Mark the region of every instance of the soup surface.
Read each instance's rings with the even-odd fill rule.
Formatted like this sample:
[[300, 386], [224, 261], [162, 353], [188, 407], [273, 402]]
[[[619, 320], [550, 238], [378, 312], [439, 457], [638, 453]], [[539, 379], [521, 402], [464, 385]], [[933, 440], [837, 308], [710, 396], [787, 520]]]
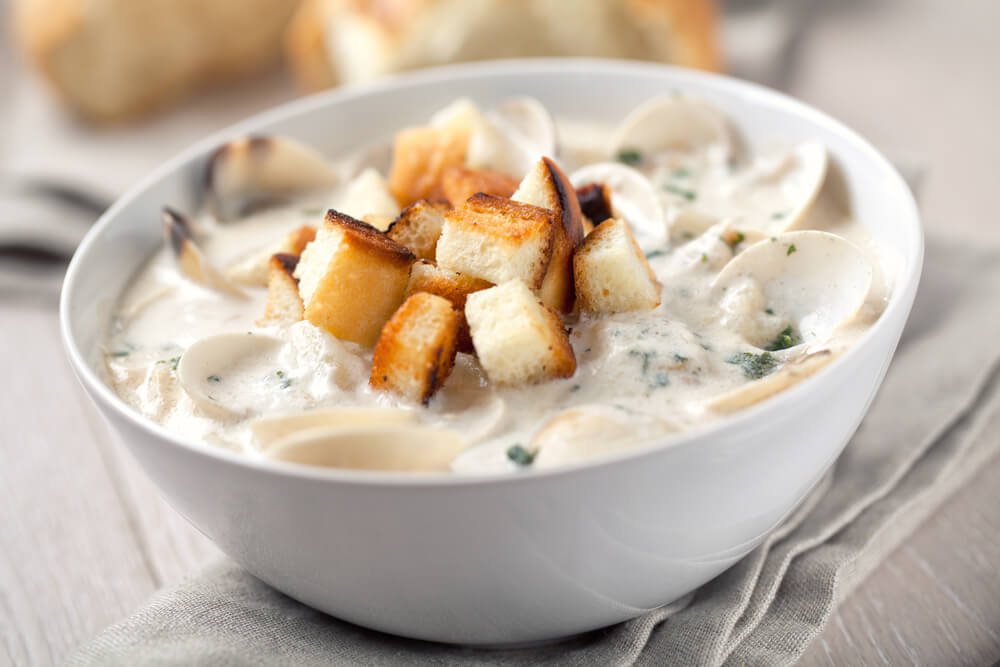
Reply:
[[[579, 311], [563, 316], [577, 364], [572, 376], [535, 384], [500, 386], [491, 382], [473, 354], [458, 353], [452, 373], [425, 406], [369, 386], [373, 348], [343, 340], [305, 320], [289, 324], [260, 324], [268, 291], [238, 278], [268, 257], [276, 242], [301, 225], [321, 226], [328, 207], [359, 218], [389, 219], [399, 211], [380, 178], [389, 170], [386, 147], [373, 147], [329, 162], [335, 181], [222, 221], [211, 206], [191, 217], [202, 261], [217, 269], [231, 291], [179, 271], [176, 250], [169, 242], [143, 266], [121, 298], [104, 345], [109, 382], [124, 400], [171, 431], [256, 457], [269, 457], [289, 438], [343, 418], [362, 433], [374, 420], [414, 429], [414, 447], [422, 446], [419, 426], [445, 430], [460, 444], [445, 454], [445, 465], [456, 473], [493, 472], [563, 464], [670, 437], [767, 398], [818, 370], [856, 342], [880, 315], [890, 294], [892, 272], [862, 225], [854, 220], [837, 190], [824, 147], [814, 144], [745, 147], [736, 124], [700, 100], [676, 95], [639, 108], [617, 128], [596, 126], [578, 119], [555, 119], [557, 143], [552, 145], [535, 104], [512, 113], [476, 110], [506, 133], [479, 164], [521, 179], [525, 166], [542, 154], [553, 155], [576, 187], [598, 182], [608, 186], [615, 217], [625, 219], [659, 283], [661, 304], [650, 310], [598, 314]], [[470, 107], [459, 101], [430, 123], [449, 123]], [[397, 467], [372, 461], [355, 467]]]

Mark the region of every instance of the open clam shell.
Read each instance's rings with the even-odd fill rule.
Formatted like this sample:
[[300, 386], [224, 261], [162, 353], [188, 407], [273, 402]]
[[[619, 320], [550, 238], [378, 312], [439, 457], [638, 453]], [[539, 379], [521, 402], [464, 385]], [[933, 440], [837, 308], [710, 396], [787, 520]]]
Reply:
[[709, 400], [705, 406], [709, 410], [723, 414], [728, 414], [760, 402], [784, 390], [817, 372], [836, 358], [837, 353], [830, 349], [823, 349], [813, 352], [807, 352], [782, 365], [777, 371]]
[[589, 184], [604, 184], [610, 195], [611, 206], [616, 217], [625, 219], [641, 249], [646, 252], [662, 247], [667, 243], [668, 232], [662, 207], [655, 189], [646, 177], [638, 171], [623, 164], [612, 162], [605, 162], [588, 165], [577, 170], [570, 175], [570, 180], [573, 186], [578, 189]]
[[535, 98], [527, 96], [518, 96], [505, 99], [498, 107], [495, 113], [498, 117], [506, 122], [507, 126], [519, 133], [533, 148], [539, 155], [553, 157], [557, 151], [557, 136], [555, 123], [552, 116], [541, 102]]
[[589, 405], [568, 409], [557, 415], [536, 433], [527, 449], [538, 452], [534, 459], [534, 466], [540, 468], [551, 467], [592, 458], [607, 456], [631, 447], [651, 437], [671, 433], [678, 430], [675, 425], [664, 420], [643, 415], [630, 414], [605, 405]]
[[188, 217], [169, 207], [164, 207], [162, 216], [165, 239], [170, 245], [177, 260], [181, 273], [195, 282], [209, 288], [232, 296], [245, 297], [245, 293], [232, 281], [211, 263], [197, 244], [194, 237], [194, 225]]
[[286, 137], [265, 136], [239, 138], [221, 146], [209, 159], [206, 176], [206, 185], [209, 204], [216, 217], [222, 221], [231, 221], [257, 208], [283, 202], [296, 195], [335, 187], [339, 180], [337, 171], [323, 156], [308, 146]]
[[729, 157], [733, 149], [732, 136], [727, 119], [720, 110], [706, 100], [693, 96], [676, 94], [654, 98], [635, 108], [622, 122], [611, 141], [611, 154], [616, 155], [624, 151], [639, 150], [643, 152], [656, 153], [671, 151], [686, 152], [712, 147], [719, 151], [723, 161]]
[[319, 409], [290, 414], [261, 417], [251, 422], [251, 429], [256, 445], [264, 451], [274, 444], [297, 433], [319, 429], [349, 428], [382, 425], [392, 425], [405, 424], [414, 422], [416, 415], [414, 411], [376, 407], [365, 408], [359, 407], [343, 407], [337, 408]]
[[864, 303], [872, 283], [873, 269], [861, 250], [847, 240], [830, 233], [818, 231], [795, 231], [782, 234], [756, 243], [734, 257], [722, 270], [713, 282], [713, 296], [730, 315], [735, 314], [730, 323], [752, 344], [765, 348], [773, 332], [747, 323], [758, 322], [762, 312], [791, 326], [802, 343], [813, 344], [827, 340], [834, 330], [855, 316]]
[[470, 136], [466, 157], [467, 166], [477, 169], [488, 169], [501, 172], [519, 180], [525, 176], [543, 154], [526, 138], [504, 119], [495, 114], [485, 115]]
[[263, 453], [269, 459], [310, 465], [361, 470], [406, 471], [447, 471], [450, 463], [466, 446], [466, 442], [458, 432], [409, 424], [385, 424], [381, 425], [313, 429], [295, 433], [276, 442]]
[[747, 217], [747, 222], [754, 228], [768, 235], [774, 235], [796, 227], [806, 216], [816, 199], [826, 178], [829, 160], [826, 148], [818, 142], [801, 142], [791, 151], [763, 158], [746, 172], [738, 187], [756, 193], [760, 199], [768, 203], [752, 207], [760, 209], [760, 214]]
[[254, 404], [256, 392], [247, 390], [245, 379], [249, 377], [260, 378], [265, 374], [251, 371], [256, 365], [270, 369], [275, 363], [268, 361], [275, 358], [283, 343], [280, 339], [261, 334], [225, 333], [205, 337], [192, 344], [182, 354], [177, 366], [177, 377], [182, 387], [196, 405], [205, 412], [223, 419], [238, 417], [248, 414]]

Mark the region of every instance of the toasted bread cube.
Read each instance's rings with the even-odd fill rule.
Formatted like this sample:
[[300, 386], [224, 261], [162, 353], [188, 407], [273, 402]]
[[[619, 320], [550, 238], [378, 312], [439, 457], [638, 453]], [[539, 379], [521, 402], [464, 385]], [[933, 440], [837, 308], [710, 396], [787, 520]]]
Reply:
[[436, 250], [437, 264], [443, 268], [498, 284], [517, 278], [534, 290], [540, 286], [550, 261], [554, 237], [554, 214], [549, 210], [486, 194], [475, 194], [460, 207], [448, 212]]
[[612, 313], [652, 309], [659, 305], [661, 298], [661, 287], [655, 275], [633, 237], [627, 223], [623, 220], [612, 218], [598, 225], [577, 250], [574, 257], [574, 273], [577, 296], [581, 310], [594, 313]]
[[464, 164], [471, 131], [468, 127], [456, 125], [447, 127], [420, 127], [401, 130], [395, 136], [392, 164], [389, 175], [389, 190], [399, 204], [404, 207], [421, 199], [434, 199], [440, 197], [442, 174], [446, 167]]
[[289, 325], [304, 319], [304, 305], [299, 293], [298, 282], [293, 275], [300, 258], [297, 254], [278, 253], [272, 256], [269, 263], [268, 295], [263, 318], [257, 321], [258, 326]]
[[306, 245], [314, 239], [316, 234], [316, 228], [310, 225], [304, 225], [288, 233], [279, 241], [238, 261], [227, 269], [226, 276], [231, 280], [242, 285], [263, 287], [269, 284], [271, 257], [276, 254], [285, 254], [300, 255]]
[[522, 181], [511, 199], [552, 210], [556, 219], [552, 256], [538, 293], [542, 300], [547, 306], [566, 313], [573, 312], [575, 300], [572, 259], [573, 252], [583, 239], [584, 234], [581, 211], [576, 193], [567, 177], [555, 162], [549, 158], [541, 158]]
[[448, 299], [423, 292], [418, 292], [408, 297], [383, 328], [374, 351], [370, 385], [374, 388], [393, 392], [427, 406], [431, 397], [443, 384], [452, 370], [457, 349], [457, 336], [460, 324], [460, 316]]
[[305, 319], [339, 338], [368, 346], [375, 344], [384, 325], [402, 302], [409, 274], [409, 266], [415, 259], [411, 252], [368, 224], [330, 210], [314, 241], [306, 246], [294, 275], [299, 279], [299, 291], [305, 306]]
[[450, 209], [446, 201], [436, 201], [420, 200], [405, 208], [387, 230], [389, 237], [409, 249], [419, 258], [433, 261], [436, 256], [436, 247], [444, 222], [444, 215]]
[[460, 327], [458, 335], [458, 348], [460, 352], [472, 353], [474, 349], [464, 313], [464, 309], [468, 295], [492, 287], [492, 283], [438, 267], [428, 261], [418, 261], [412, 265], [406, 293], [407, 297], [418, 292], [425, 292], [448, 299], [460, 315]]
[[496, 171], [471, 169], [464, 166], [457, 165], [448, 167], [443, 171], [441, 184], [443, 196], [454, 206], [459, 206], [473, 195], [480, 192], [508, 198], [514, 193], [518, 186], [518, 182], [505, 174]]
[[515, 279], [500, 285], [468, 295], [465, 311], [475, 349], [481, 365], [492, 383], [511, 386], [542, 382], [557, 378], [572, 376], [576, 369], [576, 359], [561, 318], [556, 312], [544, 305], [524, 283]]

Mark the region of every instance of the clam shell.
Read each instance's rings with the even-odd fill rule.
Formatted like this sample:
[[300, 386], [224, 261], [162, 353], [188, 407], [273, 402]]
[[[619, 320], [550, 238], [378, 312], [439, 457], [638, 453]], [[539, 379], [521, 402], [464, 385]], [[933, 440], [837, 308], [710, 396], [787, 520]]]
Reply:
[[668, 232], [662, 207], [656, 191], [647, 178], [637, 170], [617, 162], [605, 162], [588, 165], [577, 170], [570, 175], [570, 181], [576, 189], [589, 184], [600, 183], [606, 186], [610, 194], [611, 205], [616, 217], [625, 219], [641, 249], [646, 252], [662, 247], [667, 243]]
[[209, 261], [194, 239], [194, 225], [188, 217], [168, 207], [163, 208], [163, 225], [165, 239], [170, 245], [177, 260], [181, 273], [193, 281], [208, 288], [233, 296], [246, 297], [245, 293]]
[[313, 429], [295, 433], [276, 442], [264, 452], [264, 458], [317, 466], [363, 470], [406, 471], [447, 471], [450, 463], [466, 446], [466, 442], [458, 432], [408, 424], [386, 424], [382, 425]]
[[308, 146], [286, 137], [265, 136], [238, 138], [220, 147], [209, 159], [206, 176], [208, 202], [215, 216], [221, 221], [232, 221], [257, 208], [283, 202], [303, 193], [335, 188], [339, 180], [337, 170], [320, 154]]
[[635, 446], [638, 442], [677, 431], [677, 426], [667, 421], [647, 416], [626, 413], [604, 405], [589, 405], [568, 409], [557, 415], [538, 431], [531, 441], [528, 450], [538, 450], [533, 465], [538, 468], [552, 467], [593, 458], [608, 456]]
[[785, 202], [781, 210], [775, 211], [771, 207], [757, 215], [749, 215], [745, 217], [749, 226], [767, 235], [773, 235], [795, 228], [807, 215], [821, 190], [826, 177], [829, 162], [826, 148], [818, 142], [802, 142], [790, 151], [774, 156], [764, 158], [764, 162], [749, 171], [739, 184], [739, 188], [758, 192], [777, 191], [774, 197]]
[[227, 378], [230, 370], [242, 361], [255, 356], [276, 354], [283, 343], [280, 339], [261, 334], [225, 333], [205, 337], [195, 342], [184, 351], [177, 366], [177, 377], [182, 387], [196, 405], [206, 413], [224, 419], [228, 419], [247, 415], [253, 398], [245, 392], [222, 392], [218, 381], [212, 378]]
[[509, 97], [501, 103], [495, 112], [498, 117], [506, 122], [508, 126], [517, 132], [530, 143], [533, 148], [539, 155], [553, 157], [557, 151], [557, 135], [554, 119], [543, 104], [535, 98], [527, 96]]
[[[827, 340], [834, 330], [855, 316], [865, 301], [872, 283], [873, 269], [861, 250], [845, 239], [830, 233], [810, 230], [789, 232], [756, 243], [734, 257], [721, 271], [713, 282], [713, 297], [717, 303], [723, 303], [729, 292], [761, 290], [762, 302], [755, 305], [761, 310], [770, 309], [774, 315], [791, 324], [800, 335], [803, 343], [812, 344]], [[749, 343], [762, 347], [766, 341], [748, 339]]]
[[782, 391], [815, 373], [827, 365], [836, 358], [837, 354], [829, 348], [812, 352], [808, 352], [786, 363], [776, 371], [760, 379], [748, 383], [708, 401], [705, 406], [709, 410], [722, 414], [728, 414], [760, 402]]
[[417, 418], [414, 411], [376, 407], [341, 407], [338, 408], [319, 409], [290, 414], [265, 416], [255, 420], [250, 424], [255, 442], [260, 449], [265, 450], [275, 443], [297, 433], [309, 430], [362, 427], [377, 425], [391, 425], [411, 423]]
[[485, 115], [470, 136], [466, 157], [467, 166], [477, 169], [489, 169], [504, 173], [518, 180], [522, 179], [543, 155], [533, 144], [504, 119], [495, 114]]
[[732, 152], [732, 138], [727, 119], [720, 110], [706, 100], [688, 95], [669, 95], [651, 99], [637, 107], [625, 118], [613, 136], [611, 143], [611, 154], [615, 155], [626, 150], [638, 150], [644, 153], [656, 153], [668, 151], [694, 151], [712, 146], [718, 148], [724, 161]]

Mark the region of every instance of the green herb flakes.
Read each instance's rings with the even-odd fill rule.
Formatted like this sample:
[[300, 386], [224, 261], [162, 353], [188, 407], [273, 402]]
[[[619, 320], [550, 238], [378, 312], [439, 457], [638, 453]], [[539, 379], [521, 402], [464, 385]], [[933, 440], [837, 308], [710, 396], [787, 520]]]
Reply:
[[632, 166], [635, 166], [641, 163], [642, 159], [642, 155], [640, 151], [636, 149], [622, 149], [617, 155], [617, 160], [622, 163]]
[[801, 342], [801, 338], [791, 325], [790, 325], [777, 335], [773, 341], [764, 347], [765, 350], [772, 351], [780, 351], [794, 346]]
[[772, 308], [765, 308], [764, 312], [769, 315], [773, 315], [775, 314]]
[[673, 352], [673, 360], [679, 363], [683, 363], [687, 361], [688, 357], [685, 356], [675, 352], [674, 354]]
[[673, 184], [667, 184], [662, 187], [666, 191], [684, 198], [688, 201], [693, 201], [697, 198], [697, 194], [695, 191], [677, 186]]
[[797, 249], [794, 243], [788, 247], [787, 253], [786, 251], [786, 256], [790, 256], [792, 254], [797, 251]]
[[217, 383], [221, 382], [221, 377], [217, 375], [211, 375], [206, 378], [207, 382]]
[[671, 171], [671, 176], [676, 179], [685, 179], [690, 178], [691, 174], [690, 170], [685, 167], [677, 167]]
[[519, 466], [527, 466], [532, 464], [538, 452], [537, 450], [533, 451], [529, 451], [519, 444], [515, 444], [507, 449], [506, 453], [507, 458]]
[[646, 259], [650, 259], [668, 254], [665, 249], [656, 249], [646, 254]]
[[748, 352], [740, 352], [727, 359], [727, 363], [737, 365], [741, 367], [745, 377], [756, 380], [761, 378], [772, 372], [779, 365], [779, 360], [767, 351], [760, 354], [756, 354]]
[[702, 252], [701, 258], [701, 262], [706, 263], [708, 262], [708, 258], [707, 254], [703, 253]]

